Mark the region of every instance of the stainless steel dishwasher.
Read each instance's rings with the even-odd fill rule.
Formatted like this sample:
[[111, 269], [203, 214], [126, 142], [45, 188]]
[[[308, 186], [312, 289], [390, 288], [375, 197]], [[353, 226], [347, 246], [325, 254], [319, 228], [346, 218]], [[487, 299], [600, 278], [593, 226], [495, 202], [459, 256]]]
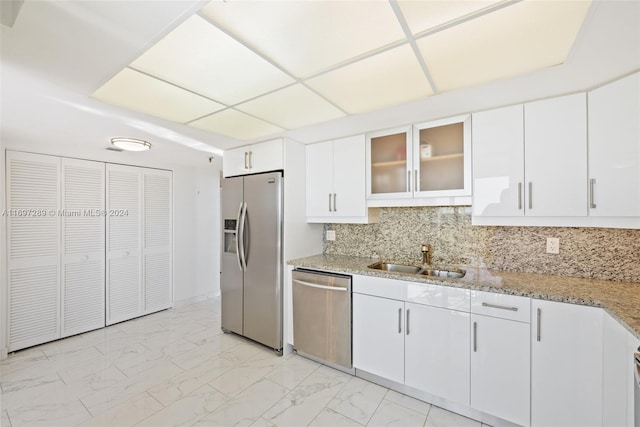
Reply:
[[351, 276], [301, 269], [294, 269], [292, 277], [293, 299], [293, 323], [294, 349], [300, 354], [324, 362], [329, 365], [347, 370], [352, 370], [352, 351]]

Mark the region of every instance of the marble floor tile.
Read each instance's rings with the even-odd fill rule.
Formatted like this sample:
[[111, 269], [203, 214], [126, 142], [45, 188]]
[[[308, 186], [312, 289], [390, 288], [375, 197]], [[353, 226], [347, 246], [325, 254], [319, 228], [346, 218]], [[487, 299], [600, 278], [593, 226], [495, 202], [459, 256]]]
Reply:
[[265, 413], [264, 418], [277, 425], [297, 426], [298, 425], [308, 425], [338, 393], [345, 385], [345, 384], [351, 376], [323, 366], [319, 368], [300, 384], [280, 400], [270, 409]]
[[426, 422], [425, 427], [481, 427], [481, 423], [477, 421], [470, 419], [435, 406], [432, 406], [429, 412]]
[[56, 426], [74, 426], [86, 420], [90, 419], [91, 416], [81, 402], [77, 400], [73, 402], [64, 404], [55, 403], [49, 404], [37, 404], [25, 406], [7, 411], [10, 418], [12, 427], [32, 427], [41, 426], [45, 427]]
[[233, 365], [225, 359], [217, 357], [188, 370], [182, 372], [149, 389], [149, 393], [165, 406], [167, 406], [184, 397], [193, 391], [214, 380], [231, 369]]
[[361, 424], [366, 424], [369, 420], [387, 393], [387, 389], [383, 387], [353, 376], [345, 385], [345, 386], [326, 407]]
[[0, 413], [0, 426], [5, 427], [12, 427], [11, 423], [6, 410], [2, 410]]
[[123, 426], [131, 426], [139, 422], [163, 409], [162, 405], [148, 393], [144, 392], [132, 398], [97, 415], [80, 425], [83, 427], [100, 427]]
[[388, 400], [383, 400], [382, 402], [373, 415], [367, 426], [377, 426], [420, 427], [424, 425], [427, 416]]
[[264, 378], [245, 390], [233, 399], [223, 405], [211, 414], [194, 425], [198, 426], [249, 426], [288, 392], [285, 388]]
[[347, 417], [327, 407], [323, 409], [320, 413], [309, 425], [315, 427], [359, 427], [363, 425], [358, 423]]
[[422, 401], [400, 393], [393, 390], [389, 390], [385, 396], [385, 400], [391, 401], [407, 408], [425, 415], [429, 413], [431, 406], [430, 404]]
[[195, 423], [225, 403], [228, 399], [226, 396], [208, 385], [205, 385], [142, 421], [136, 426], [145, 427], [184, 426], [189, 426]]
[[279, 357], [270, 349], [233, 334], [224, 334], [220, 328], [220, 300], [216, 298], [153, 314], [141, 318], [16, 352], [0, 363], [0, 427], [33, 426], [64, 427], [77, 425], [120, 427], [137, 425], [150, 427], [206, 425], [215, 426], [238, 425], [265, 427], [416, 425], [432, 427], [481, 427], [480, 423], [328, 367], [295, 354]]

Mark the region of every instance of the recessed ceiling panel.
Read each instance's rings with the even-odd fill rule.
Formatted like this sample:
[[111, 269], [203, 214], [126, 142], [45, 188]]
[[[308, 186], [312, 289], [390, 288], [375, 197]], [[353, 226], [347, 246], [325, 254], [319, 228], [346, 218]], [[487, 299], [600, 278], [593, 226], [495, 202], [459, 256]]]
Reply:
[[428, 69], [439, 91], [447, 91], [514, 76], [561, 64], [566, 60], [588, 11], [591, 1], [523, 1], [444, 30], [418, 40], [417, 42]]
[[92, 97], [101, 101], [147, 114], [181, 123], [186, 122], [213, 112], [221, 110], [224, 106], [205, 98], [133, 70], [126, 68], [119, 73], [93, 93]]
[[337, 64], [400, 40], [404, 40], [404, 34], [389, 3], [384, 1], [214, 1], [203, 8], [203, 13], [248, 43], [298, 77], [308, 77]]
[[241, 140], [249, 140], [268, 136], [283, 131], [281, 128], [238, 111], [232, 109], [228, 109], [190, 123], [191, 126], [207, 131], [217, 133]]
[[345, 116], [343, 112], [301, 84], [297, 84], [237, 106], [236, 108], [240, 110], [269, 121], [285, 128], [291, 129], [325, 121]]
[[370, 111], [395, 105], [419, 99], [433, 94], [428, 82], [410, 46], [405, 45], [348, 65], [307, 81], [306, 83], [346, 111], [352, 114]]
[[467, 0], [445, 1], [422, 1], [400, 0], [398, 3], [402, 11], [403, 15], [409, 26], [411, 31], [414, 35], [437, 27], [481, 10], [495, 4], [499, 3], [504, 0], [475, 0], [471, 1]]
[[293, 79], [265, 60], [199, 16], [195, 14], [171, 32], [133, 62], [130, 66], [226, 104], [234, 104], [292, 83]]

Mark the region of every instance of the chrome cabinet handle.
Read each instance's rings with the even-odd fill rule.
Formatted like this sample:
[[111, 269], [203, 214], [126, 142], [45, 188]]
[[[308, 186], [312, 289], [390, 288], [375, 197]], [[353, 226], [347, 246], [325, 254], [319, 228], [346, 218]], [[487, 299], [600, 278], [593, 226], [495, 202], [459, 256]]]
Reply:
[[405, 327], [406, 331], [406, 335], [408, 335], [410, 334], [409, 321], [410, 311], [408, 308], [406, 311], [406, 323]]
[[507, 310], [512, 311], [518, 311], [518, 309], [517, 307], [513, 307], [498, 305], [493, 304], [484, 302], [483, 301], [482, 306], [485, 307], [499, 309]]
[[247, 170], [249, 169], [248, 162], [248, 152], [244, 152], [244, 169]]
[[252, 151], [249, 151], [249, 169], [253, 169], [252, 162]]
[[596, 181], [597, 180], [593, 178], [591, 179], [590, 180], [590, 208], [595, 209], [596, 207], [596, 205], [594, 197], [594, 188]]
[[537, 310], [537, 341], [540, 342], [541, 340], [541, 310], [539, 307]]
[[402, 320], [402, 308], [399, 308], [398, 311], [398, 333], [401, 334], [402, 332], [401, 324]]
[[477, 322], [473, 322], [473, 351], [476, 352], [477, 352]]
[[329, 204], [329, 212], [332, 212], [331, 196], [331, 193], [328, 194], [329, 198], [328, 202]]
[[419, 191], [418, 180], [418, 171], [417, 168], [414, 172], [414, 191], [418, 192]]
[[407, 191], [410, 192], [411, 192], [411, 171], [408, 171], [407, 174], [408, 174], [407, 181]]
[[529, 182], [528, 185], [528, 203], [529, 209], [532, 209], [532, 182]]
[[522, 208], [522, 182], [519, 182], [518, 185], [518, 209], [521, 210]]
[[337, 212], [337, 204], [336, 200], [337, 198], [336, 193], [333, 193], [333, 208], [334, 212]]

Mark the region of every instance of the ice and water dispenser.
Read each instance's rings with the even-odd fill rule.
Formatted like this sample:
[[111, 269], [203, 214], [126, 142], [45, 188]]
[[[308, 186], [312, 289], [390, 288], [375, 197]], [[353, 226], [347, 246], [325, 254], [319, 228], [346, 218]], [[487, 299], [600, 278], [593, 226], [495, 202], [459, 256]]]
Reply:
[[236, 227], [237, 219], [224, 219], [224, 253], [231, 253], [236, 254]]

